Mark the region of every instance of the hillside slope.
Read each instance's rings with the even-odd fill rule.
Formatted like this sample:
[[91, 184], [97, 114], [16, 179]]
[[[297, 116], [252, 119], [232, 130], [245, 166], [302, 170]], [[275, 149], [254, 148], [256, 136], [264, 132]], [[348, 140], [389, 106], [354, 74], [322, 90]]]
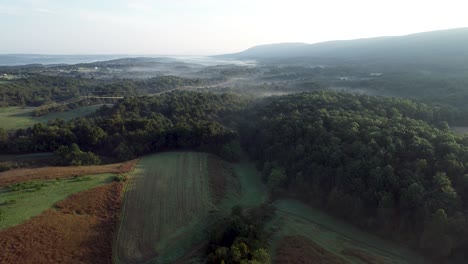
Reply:
[[222, 56], [243, 59], [272, 60], [272, 59], [286, 61], [294, 59], [299, 60], [307, 59], [322, 64], [337, 64], [348, 63], [353, 64], [357, 63], [362, 64], [403, 64], [407, 65], [418, 64], [428, 64], [441, 66], [454, 65], [461, 65], [468, 60], [468, 28], [455, 29], [427, 32], [395, 37], [382, 37], [352, 40], [343, 40], [323, 42], [314, 44], [292, 43], [272, 44], [253, 47], [242, 52]]

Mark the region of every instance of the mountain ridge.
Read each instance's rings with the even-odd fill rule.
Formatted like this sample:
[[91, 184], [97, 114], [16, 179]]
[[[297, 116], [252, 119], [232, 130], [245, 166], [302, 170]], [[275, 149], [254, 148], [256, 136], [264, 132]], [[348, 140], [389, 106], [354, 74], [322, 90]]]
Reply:
[[342, 64], [350, 63], [371, 64], [375, 63], [388, 64], [419, 64], [448, 65], [452, 63], [458, 65], [468, 60], [468, 27], [445, 30], [432, 31], [399, 36], [387, 36], [371, 38], [365, 38], [349, 40], [335, 40], [311, 44], [299, 43], [285, 43], [261, 45], [253, 47], [238, 53], [222, 55], [222, 57], [242, 59], [269, 60], [290, 60], [295, 58], [303, 60], [308, 59], [325, 64]]

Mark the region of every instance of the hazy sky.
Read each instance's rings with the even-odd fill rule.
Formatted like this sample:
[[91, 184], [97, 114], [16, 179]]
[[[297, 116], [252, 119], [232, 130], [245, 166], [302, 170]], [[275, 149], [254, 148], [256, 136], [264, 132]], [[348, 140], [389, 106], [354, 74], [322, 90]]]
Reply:
[[0, 53], [85, 54], [139, 54], [170, 55], [183, 54], [198, 55], [223, 53], [240, 51], [255, 45], [279, 42], [304, 42], [313, 43], [327, 40], [360, 38], [387, 35], [402, 35], [417, 32], [468, 26], [468, 0], [392, 0], [388, 1], [374, 0], [288, 0], [284, 1], [266, 0], [57, 0], [0, 0]]

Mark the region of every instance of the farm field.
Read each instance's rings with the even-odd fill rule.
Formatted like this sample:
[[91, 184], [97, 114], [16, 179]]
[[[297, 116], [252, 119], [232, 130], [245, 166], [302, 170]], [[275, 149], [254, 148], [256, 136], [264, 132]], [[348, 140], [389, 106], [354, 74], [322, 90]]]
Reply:
[[12, 190], [6, 187], [0, 189], [0, 209], [3, 211], [4, 217], [0, 224], [0, 230], [6, 228], [19, 224], [34, 216], [37, 216], [49, 208], [53, 207], [54, 204], [64, 199], [72, 194], [80, 192], [112, 181], [114, 174], [102, 174], [98, 175], [86, 175], [88, 176], [61, 180], [49, 180], [23, 183], [22, 187], [18, 186], [18, 190]]
[[68, 120], [79, 117], [88, 115], [94, 112], [102, 106], [100, 105], [91, 105], [77, 108], [69, 111], [64, 112], [60, 112], [50, 113], [46, 115], [38, 117], [32, 116], [32, 109], [25, 109], [18, 107], [4, 107], [0, 108], [0, 127], [9, 130], [13, 129], [26, 128], [31, 126], [37, 123], [46, 123], [51, 120], [59, 119]]
[[122, 201], [121, 196], [123, 188], [123, 183], [112, 182], [70, 196], [55, 204], [54, 208], [49, 209], [39, 215], [28, 220], [23, 223], [0, 231], [0, 263], [32, 263], [37, 264], [60, 263], [112, 263], [112, 243], [117, 227], [118, 218]]
[[192, 248], [203, 242], [204, 238], [203, 229], [206, 218], [210, 210], [215, 210], [216, 206], [210, 188], [210, 174], [223, 173], [223, 171], [214, 171], [208, 167], [217, 162], [215, 157], [205, 153], [189, 152], [167, 152], [143, 157], [135, 170], [127, 187], [122, 218], [115, 250], [115, 259], [117, 263], [171, 263], [181, 257]]
[[[275, 260], [275, 253], [284, 237], [291, 236], [303, 236], [337, 257], [340, 261], [344, 260], [348, 263], [353, 264], [366, 264], [370, 263], [383, 264], [411, 264], [426, 263], [428, 262], [409, 250], [360, 230], [349, 224], [310, 207], [298, 201], [286, 199], [282, 199], [275, 202], [274, 204], [277, 210], [275, 219], [270, 223], [269, 229], [274, 230], [274, 234], [270, 241], [270, 252]], [[367, 261], [372, 258], [372, 262]], [[280, 254], [285, 254], [284, 251]]]

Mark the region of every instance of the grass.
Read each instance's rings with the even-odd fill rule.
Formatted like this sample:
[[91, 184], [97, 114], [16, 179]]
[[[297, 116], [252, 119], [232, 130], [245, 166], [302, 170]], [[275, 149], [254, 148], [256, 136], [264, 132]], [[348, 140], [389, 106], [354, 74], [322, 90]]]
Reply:
[[209, 211], [215, 209], [210, 192], [208, 169], [208, 154], [193, 152], [167, 152], [144, 157], [140, 162], [129, 181], [125, 197], [124, 208], [115, 251], [115, 259], [117, 263], [137, 262], [142, 263], [170, 263], [181, 257], [191, 248], [204, 240], [204, 224]]
[[279, 243], [284, 236], [299, 235], [305, 236], [332, 253], [352, 263], [361, 264], [362, 260], [355, 255], [347, 253], [353, 250], [383, 260], [382, 263], [393, 263], [397, 264], [410, 263], [427, 263], [416, 254], [405, 248], [393, 243], [383, 240], [378, 237], [357, 228], [347, 223], [308, 206], [298, 201], [286, 199], [282, 199], [275, 202], [274, 204], [277, 210], [277, 214], [274, 220], [269, 224], [268, 229], [274, 232], [273, 236], [270, 240], [271, 244], [270, 250], [273, 257]]
[[52, 207], [56, 203], [75, 193], [90, 189], [96, 186], [110, 182], [115, 175], [113, 174], [101, 174], [97, 175], [89, 175], [84, 178], [80, 178], [56, 180], [48, 180], [31, 182], [16, 186], [17, 191], [12, 191], [9, 187], [0, 188], [0, 208], [4, 213], [4, 218], [0, 223], [0, 230], [6, 228], [19, 224], [35, 216]]
[[[223, 202], [222, 207], [229, 212], [232, 207], [238, 205], [242, 206], [244, 208], [250, 207], [254, 207], [260, 205], [265, 202], [268, 196], [268, 193], [266, 188], [262, 182], [259, 172], [256, 169], [253, 163], [248, 162], [246, 158], [243, 158], [240, 163], [233, 164], [234, 172], [237, 183], [229, 183], [230, 187], [227, 192], [226, 197]], [[238, 183], [238, 190], [234, 190], [233, 185]]]
[[50, 113], [46, 115], [38, 117], [34, 117], [32, 114], [32, 108], [8, 107], [0, 107], [0, 127], [8, 130], [15, 129], [31, 127], [33, 125], [37, 123], [46, 123], [49, 121], [54, 120], [58, 118], [60, 119], [69, 120], [79, 117], [88, 115], [96, 111], [102, 105], [91, 105], [77, 108], [69, 111], [61, 112]]

